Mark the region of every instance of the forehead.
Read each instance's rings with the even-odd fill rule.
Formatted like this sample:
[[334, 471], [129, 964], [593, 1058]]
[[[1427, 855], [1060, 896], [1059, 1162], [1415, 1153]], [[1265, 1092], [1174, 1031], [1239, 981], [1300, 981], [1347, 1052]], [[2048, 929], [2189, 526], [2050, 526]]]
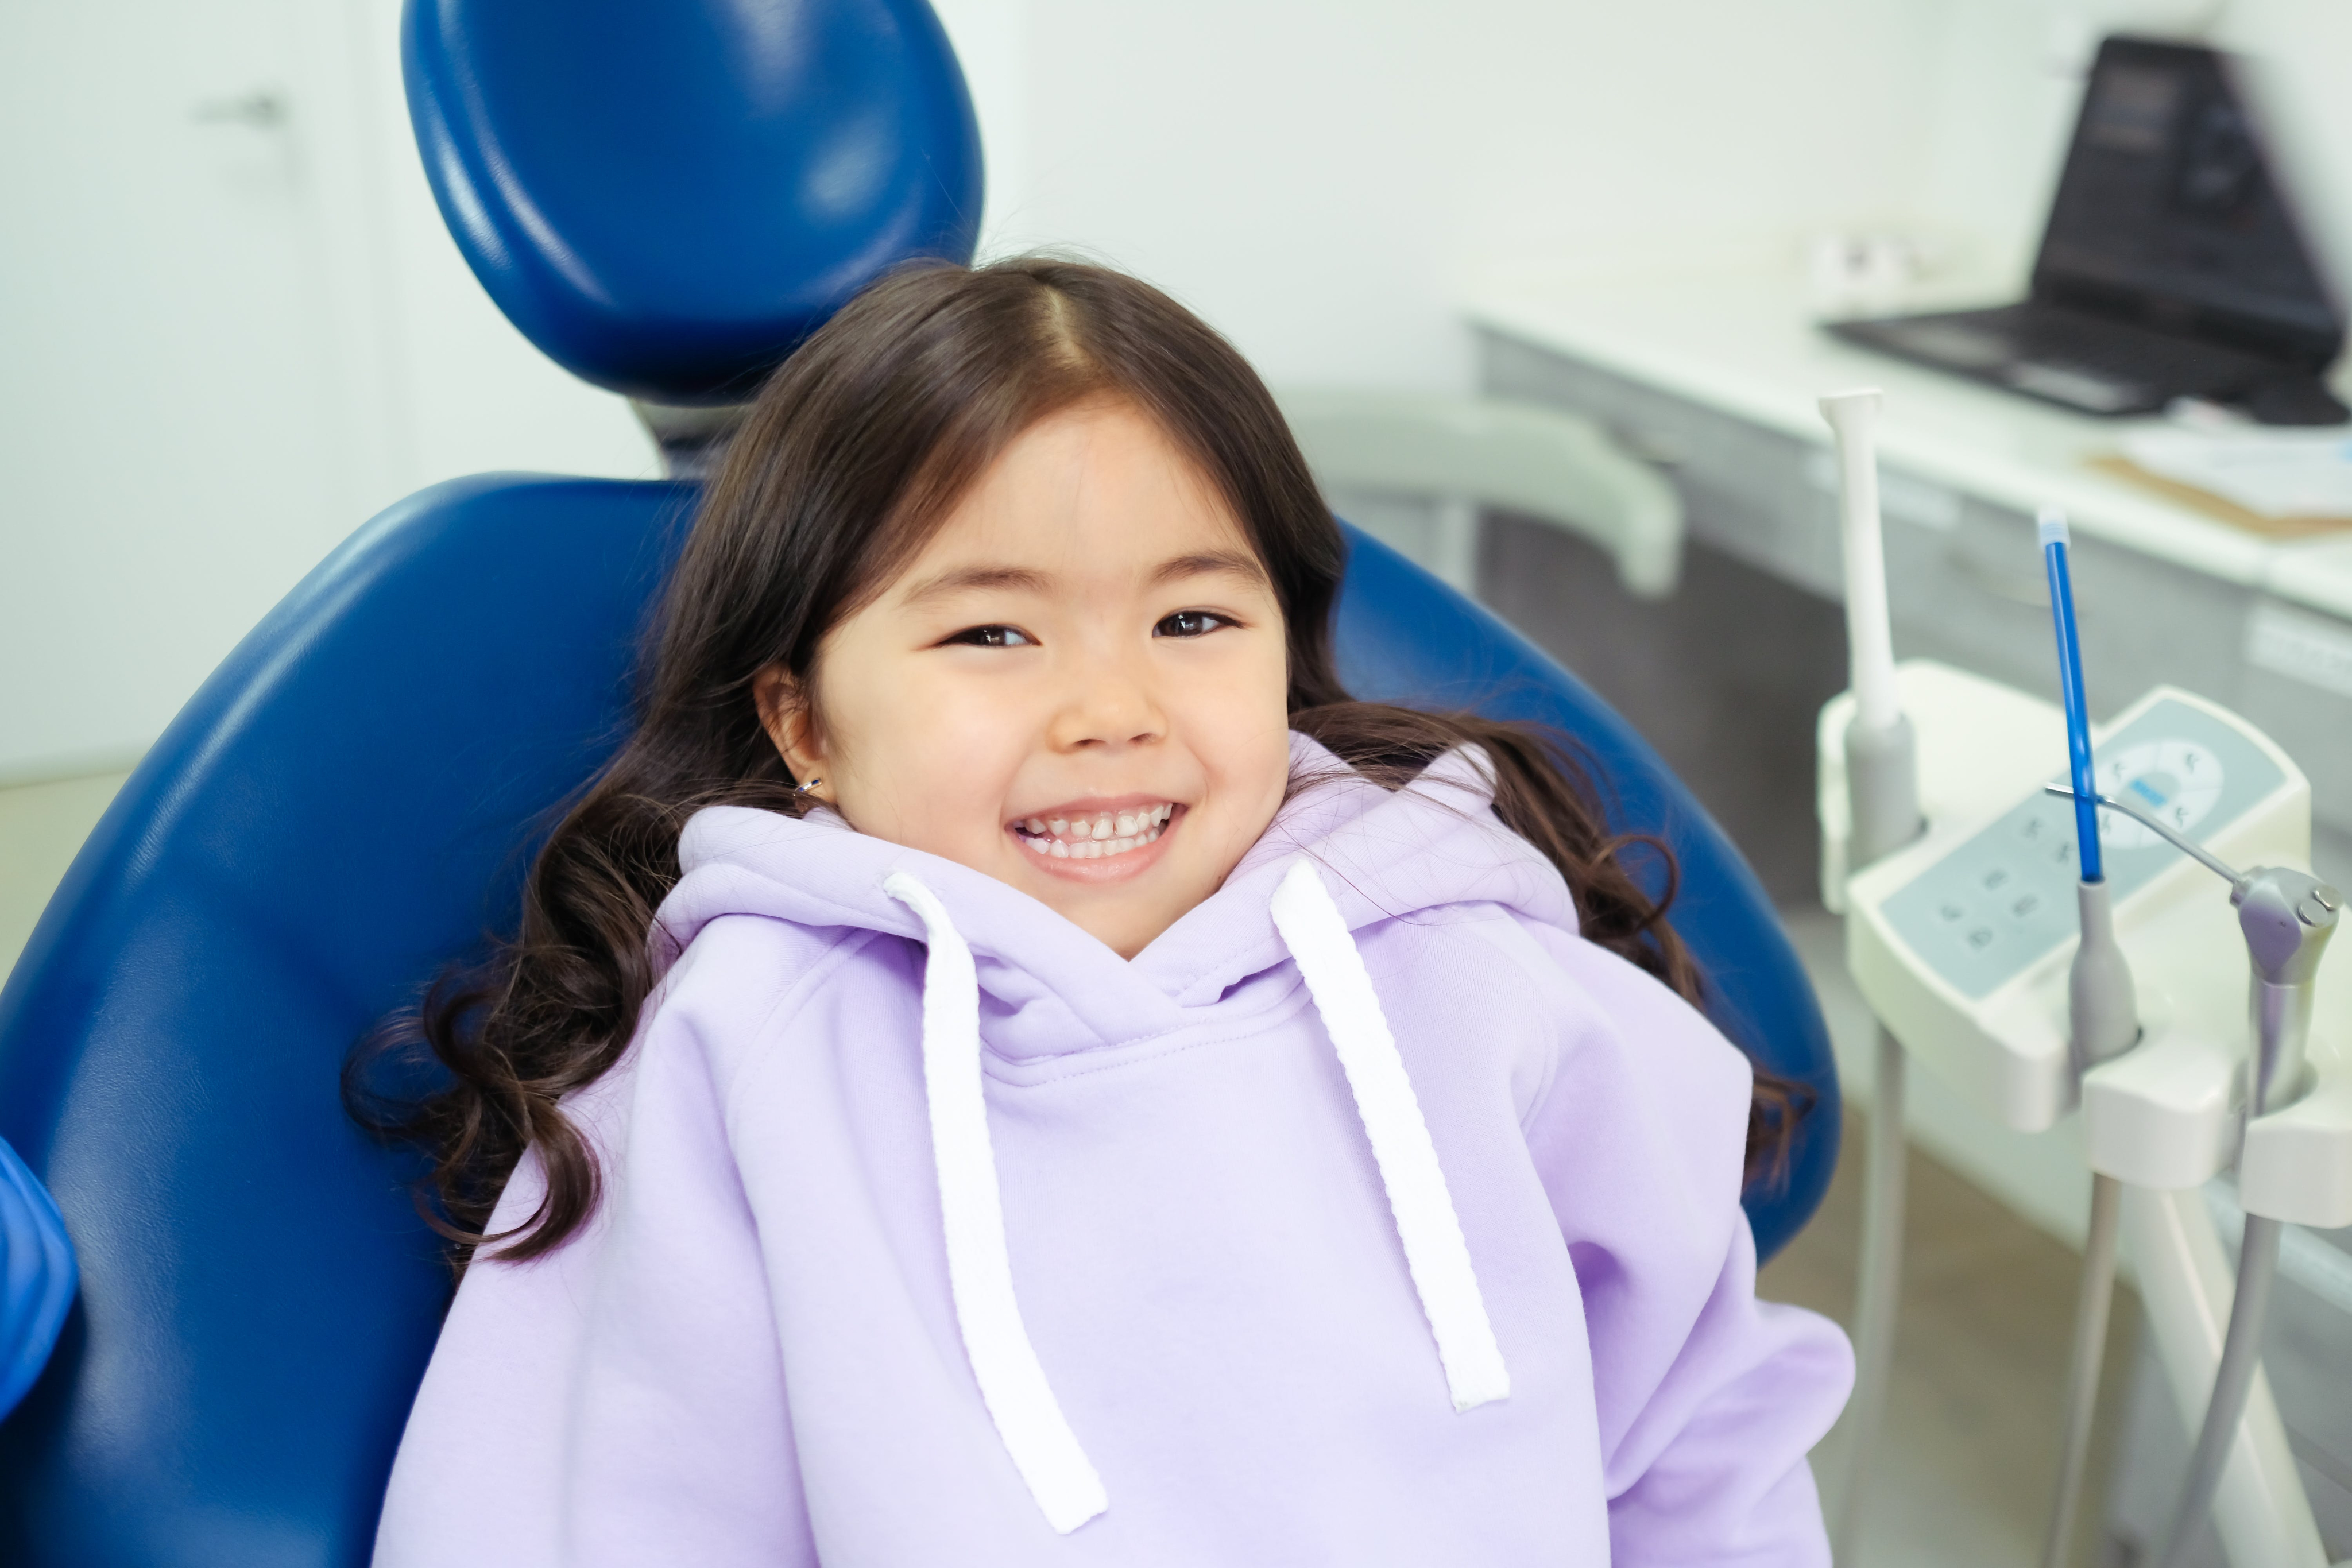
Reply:
[[979, 558], [1077, 575], [1122, 575], [1156, 567], [1169, 557], [1208, 550], [1254, 551], [1239, 521], [1214, 480], [1150, 418], [1124, 402], [1097, 402], [1057, 412], [1024, 430], [975, 478], [902, 576], [901, 582], [919, 580]]

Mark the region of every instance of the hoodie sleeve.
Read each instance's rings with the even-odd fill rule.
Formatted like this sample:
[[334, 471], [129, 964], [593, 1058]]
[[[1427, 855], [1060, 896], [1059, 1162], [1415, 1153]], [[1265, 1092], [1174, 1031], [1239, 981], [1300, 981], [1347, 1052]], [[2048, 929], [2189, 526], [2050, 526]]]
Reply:
[[1738, 1203], [1751, 1071], [1745, 1059], [1693, 1009], [1633, 965], [1552, 926], [1527, 925], [1577, 993], [1550, 1083], [1528, 1117], [1529, 1146], [1561, 1227], [1582, 1293], [1591, 1343], [1613, 1560], [1622, 1568], [1656, 1563], [1826, 1568], [1830, 1554], [1807, 1454], [1836, 1418], [1853, 1382], [1852, 1353], [1841, 1331], [1819, 1315], [1756, 1299], [1754, 1240]]
[[[375, 1568], [587, 1568], [677, 1562], [702, 1568], [814, 1568], [762, 1253], [723, 1128], [721, 1097], [693, 1022], [669, 1009], [656, 1012], [625, 1061], [566, 1106], [598, 1146], [604, 1190], [595, 1218], [552, 1254], [520, 1265], [486, 1258], [470, 1266], [454, 1301], [402, 1441], [378, 1531]], [[536, 1155], [526, 1155], [499, 1206], [493, 1228], [513, 1225], [534, 1209], [545, 1183]]]

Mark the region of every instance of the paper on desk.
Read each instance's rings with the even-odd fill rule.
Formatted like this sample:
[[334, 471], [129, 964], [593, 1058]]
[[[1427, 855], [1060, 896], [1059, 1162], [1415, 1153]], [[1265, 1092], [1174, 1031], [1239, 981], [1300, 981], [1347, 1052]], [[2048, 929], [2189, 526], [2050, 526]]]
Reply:
[[2352, 517], [2352, 435], [2341, 430], [2204, 432], [2192, 430], [2155, 429], [2133, 433], [2124, 440], [2125, 454], [2137, 467], [2160, 477], [2197, 487], [2267, 518]]

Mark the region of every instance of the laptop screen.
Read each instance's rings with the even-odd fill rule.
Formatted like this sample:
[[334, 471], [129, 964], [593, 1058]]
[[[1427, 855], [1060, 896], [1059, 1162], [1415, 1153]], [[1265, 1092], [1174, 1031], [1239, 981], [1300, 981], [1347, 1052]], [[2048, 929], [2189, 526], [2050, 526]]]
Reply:
[[2109, 38], [2097, 56], [2035, 269], [2034, 296], [2325, 363], [2341, 345], [2342, 323], [2290, 214], [2221, 56], [2206, 48], [2127, 38]]

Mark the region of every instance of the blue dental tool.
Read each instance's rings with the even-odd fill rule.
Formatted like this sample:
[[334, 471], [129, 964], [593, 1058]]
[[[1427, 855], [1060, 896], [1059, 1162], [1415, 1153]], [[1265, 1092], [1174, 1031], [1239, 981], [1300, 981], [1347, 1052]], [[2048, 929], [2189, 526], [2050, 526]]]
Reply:
[[2060, 678], [2068, 738], [2077, 832], [2079, 876], [2087, 884], [2104, 881], [2093, 753], [2069, 565], [2070, 536], [2063, 514], [2045, 506], [2038, 516], [2038, 537], [2045, 560], [2056, 637]]

